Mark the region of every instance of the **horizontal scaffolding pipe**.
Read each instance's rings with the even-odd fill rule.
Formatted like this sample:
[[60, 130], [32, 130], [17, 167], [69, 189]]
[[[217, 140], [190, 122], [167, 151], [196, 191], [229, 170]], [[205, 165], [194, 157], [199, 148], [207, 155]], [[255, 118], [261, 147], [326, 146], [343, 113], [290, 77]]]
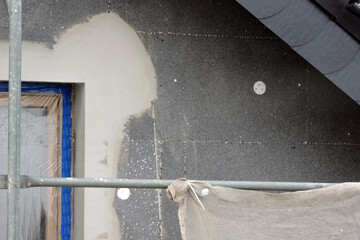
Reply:
[[[39, 177], [21, 176], [21, 188], [42, 187], [78, 187], [101, 188], [142, 188], [165, 189], [175, 180], [161, 180], [139, 179], [115, 179], [93, 178], [47, 178]], [[291, 191], [308, 190], [327, 187], [337, 184], [335, 183], [324, 183], [302, 182], [267, 182], [245, 181], [204, 181], [214, 186], [218, 186], [241, 189], [250, 190], [277, 191]], [[5, 175], [0, 175], [0, 188], [6, 188], [7, 176]]]

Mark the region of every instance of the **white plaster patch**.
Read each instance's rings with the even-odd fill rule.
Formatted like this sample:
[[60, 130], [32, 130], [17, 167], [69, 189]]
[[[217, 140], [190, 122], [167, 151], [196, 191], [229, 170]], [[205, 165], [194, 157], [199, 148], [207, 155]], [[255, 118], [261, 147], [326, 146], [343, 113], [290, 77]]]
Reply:
[[130, 189], [128, 188], [119, 188], [117, 191], [117, 197], [121, 199], [122, 200], [127, 200], [130, 196]]
[[[115, 13], [103, 13], [90, 18], [88, 22], [75, 25], [60, 36], [52, 50], [38, 43], [23, 41], [22, 80], [36, 82], [57, 82], [84, 83], [84, 99], [77, 98], [76, 101], [84, 101], [84, 142], [79, 143], [78, 151], [84, 151], [84, 165], [82, 176], [92, 178], [117, 178], [119, 152], [123, 135], [124, 127], [130, 115], [137, 115], [150, 108], [153, 100], [157, 98], [157, 87], [155, 70], [150, 57], [136, 32]], [[85, 236], [80, 239], [94, 239], [101, 234], [107, 233], [110, 239], [120, 239], [119, 222], [113, 205], [116, 194], [116, 189], [97, 189], [85, 188], [84, 193], [84, 204], [79, 204], [79, 207], [84, 207], [84, 216], [75, 216], [84, 221], [84, 229], [80, 229]], [[8, 80], [8, 42], [0, 40], [0, 80]], [[77, 197], [74, 204], [77, 208]], [[94, 221], [94, 219], [102, 219], [102, 221]]]

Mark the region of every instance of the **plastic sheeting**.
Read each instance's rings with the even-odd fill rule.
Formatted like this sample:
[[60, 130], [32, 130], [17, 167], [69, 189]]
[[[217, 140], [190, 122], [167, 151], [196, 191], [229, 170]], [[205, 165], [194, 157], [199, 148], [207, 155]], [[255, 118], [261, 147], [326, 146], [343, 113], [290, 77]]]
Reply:
[[360, 183], [344, 183], [335, 185], [331, 187], [320, 189], [287, 193], [269, 193], [256, 191], [242, 190], [220, 187], [214, 187], [205, 182], [189, 181], [185, 179], [178, 179], [169, 186], [167, 191], [170, 199], [179, 203], [179, 218], [182, 237], [184, 240], [213, 239], [219, 239], [236, 240], [240, 239], [263, 240], [294, 239], [299, 240], [310, 239], [319, 240], [324, 239], [339, 240], [360, 240]]
[[[50, 84], [25, 84], [22, 95], [21, 124], [21, 152], [20, 169], [21, 175], [25, 175], [47, 177], [55, 177], [70, 176], [71, 162], [71, 87], [55, 86], [49, 87]], [[37, 188], [21, 189], [20, 194], [20, 239], [25, 240], [62, 239], [70, 239], [71, 225], [71, 189], [67, 188], [47, 188]], [[8, 97], [8, 92], [0, 92], [0, 174], [7, 174], [7, 157]], [[0, 190], [0, 239], [6, 239], [7, 215], [7, 190]], [[64, 133], [70, 132], [70, 136]], [[62, 92], [65, 88], [67, 93]], [[4, 90], [0, 86], [0, 91]]]

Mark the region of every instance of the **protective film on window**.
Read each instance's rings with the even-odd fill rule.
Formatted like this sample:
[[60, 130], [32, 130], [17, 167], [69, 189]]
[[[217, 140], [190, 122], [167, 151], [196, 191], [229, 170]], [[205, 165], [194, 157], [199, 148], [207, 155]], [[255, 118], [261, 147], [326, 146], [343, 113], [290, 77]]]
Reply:
[[[22, 87], [21, 106], [21, 135], [20, 174], [39, 177], [71, 177], [71, 171], [71, 110], [72, 86], [64, 84], [51, 84], [23, 83]], [[69, 240], [71, 233], [71, 188], [64, 188], [44, 187], [40, 188], [20, 189], [20, 239], [27, 240], [60, 239]], [[8, 101], [7, 82], [0, 82], [0, 175], [7, 175], [8, 127]], [[0, 239], [6, 239], [7, 213], [7, 189], [0, 191]]]

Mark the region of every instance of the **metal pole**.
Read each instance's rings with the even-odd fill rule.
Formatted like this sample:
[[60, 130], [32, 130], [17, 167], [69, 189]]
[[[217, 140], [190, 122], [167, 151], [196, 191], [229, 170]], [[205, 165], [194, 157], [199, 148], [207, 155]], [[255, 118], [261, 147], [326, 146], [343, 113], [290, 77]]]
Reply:
[[[104, 188], [142, 188], [165, 189], [175, 180], [161, 180], [139, 179], [114, 179], [92, 178], [47, 178], [39, 177], [21, 176], [21, 188], [40, 187], [81, 187]], [[204, 181], [214, 186], [218, 186], [250, 190], [279, 191], [291, 191], [308, 190], [327, 187], [335, 185], [337, 183], [325, 183], [303, 182], [268, 182], [246, 181]], [[6, 176], [0, 176], [0, 188], [6, 188], [5, 182], [6, 180]]]
[[7, 236], [8, 240], [19, 240], [19, 228], [20, 216], [19, 205], [20, 183], [20, 121], [21, 99], [21, 64], [22, 22], [22, 0], [5, 0], [8, 10], [10, 22], [9, 27], [9, 100], [8, 123], [8, 179], [7, 184], [8, 192], [7, 207], [8, 205], [7, 230]]

